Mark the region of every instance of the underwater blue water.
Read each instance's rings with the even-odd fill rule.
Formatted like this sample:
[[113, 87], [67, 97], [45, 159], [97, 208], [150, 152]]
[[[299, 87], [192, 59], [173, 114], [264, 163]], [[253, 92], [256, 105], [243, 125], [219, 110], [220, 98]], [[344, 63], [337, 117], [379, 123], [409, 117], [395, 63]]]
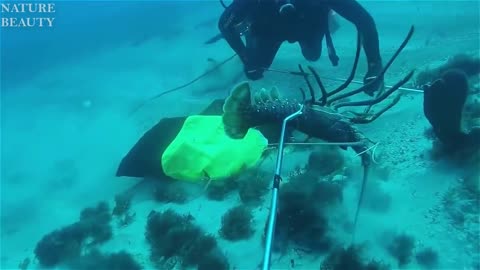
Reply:
[[[218, 33], [217, 21], [223, 9], [218, 1], [29, 1], [29, 3], [55, 3], [55, 25], [51, 28], [0, 28], [1, 85], [0, 110], [1, 154], [0, 269], [17, 269], [28, 263], [27, 269], [43, 269], [35, 257], [35, 247], [44, 235], [78, 221], [81, 210], [106, 200], [113, 209], [116, 194], [133, 190], [131, 212], [135, 214], [134, 220], [126, 226], [118, 226], [119, 218], [114, 216], [112, 222], [112, 238], [97, 246], [103, 253], [125, 250], [145, 269], [168, 269], [165, 262], [160, 266], [150, 259], [150, 245], [145, 239], [148, 216], [152, 210], [160, 212], [170, 208], [181, 214], [193, 216], [195, 224], [214, 236], [221, 251], [229, 261], [231, 269], [256, 269], [263, 257], [262, 236], [270, 205], [269, 189], [260, 198], [261, 202], [250, 206], [235, 191], [220, 201], [208, 199], [207, 192], [214, 184], [206, 180], [194, 184], [182, 181], [171, 189], [187, 190], [187, 202], [159, 202], [152, 198], [152, 190], [168, 188], [165, 180], [150, 180], [138, 187], [143, 179], [115, 176], [119, 163], [137, 141], [162, 118], [197, 114], [214, 100], [226, 98], [233, 87], [245, 79], [240, 61], [235, 58], [210, 75], [185, 88], [145, 103], [150, 97], [188, 82], [233, 54], [224, 40], [208, 45], [203, 43]], [[438, 251], [439, 264], [430, 269], [480, 269], [478, 227], [478, 196], [472, 199], [456, 189], [465, 177], [461, 169], [447, 161], [430, 159], [432, 141], [424, 134], [429, 125], [422, 113], [422, 95], [407, 93], [393, 109], [370, 125], [362, 126], [361, 130], [371, 139], [379, 142], [380, 169], [373, 173], [357, 239], [366, 244], [366, 257], [384, 261], [397, 270], [397, 263], [384, 242], [398, 232], [414, 236], [414, 255], [428, 246]], [[392, 85], [412, 69], [421, 70], [430, 65], [437, 66], [453, 55], [464, 53], [479, 56], [480, 30], [479, 1], [399, 1], [360, 1], [374, 18], [378, 29], [382, 56], [387, 59], [393, 54], [411, 26], [415, 25], [415, 35], [386, 75], [386, 84]], [[331, 66], [325, 49], [319, 62], [308, 63], [302, 57], [297, 44], [283, 44], [272, 66], [274, 70], [295, 70], [299, 63], [313, 65], [326, 78], [347, 78], [355, 52], [355, 27], [340, 18], [340, 30], [332, 37], [341, 60], [338, 69]], [[346, 179], [342, 203], [328, 213], [330, 232], [338, 245], [347, 245], [351, 236], [351, 222], [360, 188], [361, 169], [358, 157], [352, 150], [339, 152], [346, 158], [343, 167], [321, 179], [330, 181]], [[247, 204], [252, 211], [254, 232], [247, 240], [232, 241], [220, 236], [222, 217], [231, 207]], [[318, 269], [326, 253], [316, 253], [306, 248], [289, 246], [284, 254], [274, 253], [272, 269]], [[252, 83], [254, 89], [278, 87], [282, 96], [300, 99], [298, 88], [304, 86], [303, 78], [268, 71], [263, 79]], [[289, 147], [282, 174], [289, 178], [307, 165], [311, 149]], [[259, 178], [271, 180], [275, 162], [274, 150], [259, 166], [263, 174]], [[361, 80], [366, 69], [363, 51], [355, 80]], [[410, 261], [399, 269], [420, 269], [419, 261], [412, 255]], [[460, 210], [445, 209], [446, 199], [463, 203]], [[339, 82], [326, 80], [327, 89], [333, 89]], [[451, 222], [452, 215], [460, 218], [461, 226]], [[41, 15], [14, 15], [2, 12], [2, 16], [45, 16]], [[241, 178], [252, 178], [245, 172]], [[18, 1], [1, 1], [12, 4]]]
[[[205, 10], [214, 10], [211, 16], [216, 16], [215, 11], [219, 11], [217, 3], [206, 1], [180, 1], [176, 2], [168, 1], [62, 1], [56, 3], [55, 22], [54, 29], [38, 28], [17, 30], [9, 28], [2, 28], [2, 64], [10, 68], [2, 70], [4, 83], [12, 83], [37, 73], [47, 66], [53, 65], [92, 53], [100, 49], [129, 42], [138, 43], [155, 36], [168, 37], [182, 31], [181, 21], [196, 16], [195, 12], [189, 12], [194, 9], [198, 12]], [[41, 1], [31, 1], [42, 3], [46, 3]]]

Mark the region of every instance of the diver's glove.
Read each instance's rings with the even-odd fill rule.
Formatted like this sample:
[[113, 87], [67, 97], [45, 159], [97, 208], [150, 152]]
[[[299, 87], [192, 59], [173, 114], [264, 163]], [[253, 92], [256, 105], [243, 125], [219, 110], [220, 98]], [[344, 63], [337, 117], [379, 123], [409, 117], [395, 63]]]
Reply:
[[[369, 63], [369, 64], [368, 70], [363, 80], [364, 85], [366, 85], [372, 81], [374, 81], [380, 74], [383, 68], [381, 61], [374, 63]], [[383, 77], [374, 84], [366, 88], [364, 91], [367, 95], [371, 96], [375, 95], [373, 94], [378, 91], [383, 92], [385, 86], [384, 85], [384, 81]]]

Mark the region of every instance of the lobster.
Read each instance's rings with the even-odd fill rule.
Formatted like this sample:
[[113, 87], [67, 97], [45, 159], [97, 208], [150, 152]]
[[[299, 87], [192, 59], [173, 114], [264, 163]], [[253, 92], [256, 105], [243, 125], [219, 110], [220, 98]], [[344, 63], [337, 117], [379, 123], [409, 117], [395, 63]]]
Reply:
[[[351, 72], [347, 80], [335, 90], [328, 92], [322, 82], [319, 75], [313, 67], [308, 66], [310, 73], [306, 73], [303, 67], [299, 64], [299, 71], [294, 74], [303, 76], [311, 97], [307, 99], [304, 89], [300, 88], [303, 98], [301, 102], [293, 100], [281, 99], [275, 87], [269, 92], [263, 89], [255, 94], [255, 102], [252, 103], [252, 91], [248, 80], [237, 85], [225, 101], [223, 108], [223, 121], [226, 134], [235, 139], [243, 138], [247, 132], [249, 128], [275, 123], [281, 125], [284, 119], [290, 115], [301, 110], [301, 115], [292, 120], [289, 127], [293, 128], [311, 137], [334, 143], [349, 143], [353, 150], [361, 157], [363, 169], [363, 179], [354, 222], [355, 229], [364, 194], [372, 157], [369, 152], [372, 142], [358, 130], [355, 124], [364, 124], [371, 123], [399, 102], [402, 93], [397, 94], [386, 106], [375, 113], [370, 112], [372, 106], [382, 102], [412, 78], [414, 71], [410, 71], [406, 76], [390, 88], [379, 90], [376, 96], [366, 100], [358, 101], [341, 101], [344, 99], [360, 93], [369, 87], [382, 83], [385, 73], [412, 37], [414, 30], [413, 25], [403, 42], [375, 79], [357, 89], [344, 93], [340, 93], [349, 86], [355, 75], [360, 53], [361, 34], [357, 34], [357, 45], [355, 58]], [[363, 113], [359, 113], [351, 111], [347, 114], [338, 110], [340, 107], [367, 106]], [[319, 99], [315, 99], [315, 92], [310, 81], [312, 75], [322, 94]], [[345, 150], [345, 146], [340, 146]]]

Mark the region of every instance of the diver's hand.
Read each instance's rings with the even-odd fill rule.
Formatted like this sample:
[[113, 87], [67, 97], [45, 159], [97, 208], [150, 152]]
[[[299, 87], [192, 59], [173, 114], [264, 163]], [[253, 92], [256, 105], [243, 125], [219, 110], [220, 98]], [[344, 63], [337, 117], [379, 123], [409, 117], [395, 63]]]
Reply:
[[[369, 64], [369, 68], [363, 80], [364, 85], [366, 85], [377, 79], [377, 78], [380, 74], [383, 68], [382, 64], [380, 63], [376, 63], [372, 64]], [[378, 91], [383, 92], [384, 88], [384, 82], [383, 77], [376, 82], [365, 89], [364, 92], [368, 95], [372, 97], [374, 93]]]

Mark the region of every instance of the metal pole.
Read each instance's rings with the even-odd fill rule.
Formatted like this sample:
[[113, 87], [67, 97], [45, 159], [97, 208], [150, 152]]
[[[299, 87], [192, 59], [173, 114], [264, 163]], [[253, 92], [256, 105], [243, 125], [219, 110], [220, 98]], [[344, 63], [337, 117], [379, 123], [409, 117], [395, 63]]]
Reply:
[[[425, 91], [418, 89], [403, 87], [399, 87], [398, 89], [402, 91], [411, 92], [422, 93]], [[343, 79], [335, 78], [323, 77], [328, 80], [338, 81], [342, 81], [343, 82], [347, 80]], [[358, 84], [362, 84], [363, 85], [364, 83], [360, 81], [354, 80], [352, 80], [352, 83]], [[392, 88], [392, 86], [386, 85], [384, 86], [387, 88]]]
[[266, 238], [265, 249], [263, 263], [263, 270], [270, 270], [271, 252], [273, 238], [275, 227], [277, 207], [278, 193], [281, 177], [280, 176], [283, 158], [284, 140], [287, 122], [299, 116], [303, 113], [303, 105], [301, 105], [300, 109], [296, 112], [290, 115], [283, 120], [282, 128], [277, 157], [275, 174], [273, 180], [273, 186], [271, 204], [269, 218], [268, 228]]
[[[283, 70], [271, 69], [265, 69], [268, 71], [280, 73], [295, 75], [299, 75], [303, 76], [304, 74], [299, 72], [287, 71]], [[411, 88], [403, 87], [399, 87], [398, 89], [403, 91], [410, 92], [423, 93], [424, 91], [420, 89]], [[342, 82], [348, 81], [345, 79], [336, 78], [326, 77], [322, 77], [323, 79]], [[353, 80], [350, 82], [357, 84], [365, 84], [362, 82], [357, 80]], [[387, 85], [384, 87], [390, 88], [392, 87]], [[309, 76], [312, 75], [309, 73], [305, 73]]]

